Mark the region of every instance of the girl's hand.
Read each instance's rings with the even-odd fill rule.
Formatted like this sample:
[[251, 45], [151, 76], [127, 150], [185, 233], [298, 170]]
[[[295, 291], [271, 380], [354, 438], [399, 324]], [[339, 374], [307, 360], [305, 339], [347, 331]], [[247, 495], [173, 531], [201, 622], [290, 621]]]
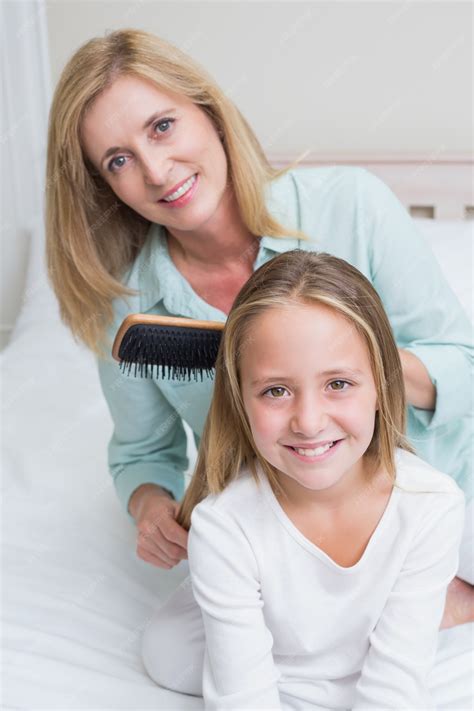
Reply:
[[188, 532], [175, 521], [180, 504], [172, 499], [166, 491], [154, 485], [146, 485], [141, 491], [137, 491], [139, 497], [131, 501], [130, 510], [137, 523], [137, 556], [143, 560], [161, 568], [170, 569], [176, 565], [183, 559], [187, 559], [187, 546]]

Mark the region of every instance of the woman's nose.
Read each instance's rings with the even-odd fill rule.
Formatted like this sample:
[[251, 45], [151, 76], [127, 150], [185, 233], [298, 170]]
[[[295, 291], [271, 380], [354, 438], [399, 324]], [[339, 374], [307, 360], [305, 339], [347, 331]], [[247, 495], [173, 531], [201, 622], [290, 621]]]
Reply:
[[312, 396], [307, 396], [299, 398], [295, 404], [295, 409], [292, 416], [290, 426], [293, 433], [302, 435], [308, 439], [313, 439], [326, 428], [329, 420], [329, 416], [322, 400]]
[[168, 177], [170, 173], [171, 165], [166, 158], [159, 158], [155, 155], [145, 155], [141, 157], [142, 169], [145, 183], [148, 185], [158, 186], [163, 188], [168, 187]]

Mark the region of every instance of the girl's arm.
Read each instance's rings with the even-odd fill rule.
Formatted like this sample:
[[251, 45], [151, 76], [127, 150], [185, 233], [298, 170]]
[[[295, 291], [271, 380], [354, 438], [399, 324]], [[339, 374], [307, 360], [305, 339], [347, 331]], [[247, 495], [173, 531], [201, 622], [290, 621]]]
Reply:
[[203, 674], [203, 695], [206, 709], [233, 709], [271, 709], [276, 711], [281, 709], [277, 683], [279, 675], [272, 656], [273, 638], [265, 623], [257, 563], [249, 542], [239, 525], [229, 514], [217, 511], [213, 503], [213, 497], [209, 497], [193, 509], [188, 541], [188, 557], [194, 596], [201, 610], [205, 629], [206, 645]]
[[429, 508], [425, 515], [420, 516], [422, 523], [417, 532], [396, 583], [391, 592], [375, 628], [369, 638], [369, 648], [356, 689], [356, 696], [353, 711], [372, 709], [379, 711], [387, 709], [434, 709], [428, 690], [429, 675], [434, 663], [438, 640], [438, 632], [444, 609], [447, 588], [457, 571], [464, 516], [464, 495], [453, 482], [451, 491], [431, 494], [427, 496]]

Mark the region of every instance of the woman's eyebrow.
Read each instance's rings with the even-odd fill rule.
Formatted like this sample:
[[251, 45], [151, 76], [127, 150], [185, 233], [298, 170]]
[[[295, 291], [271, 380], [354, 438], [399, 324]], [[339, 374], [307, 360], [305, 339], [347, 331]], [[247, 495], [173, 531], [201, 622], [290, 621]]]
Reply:
[[[150, 126], [153, 121], [169, 113], [176, 112], [176, 108], [172, 107], [155, 113], [146, 120], [141, 129], [144, 130]], [[120, 146], [115, 146], [107, 149], [102, 158], [100, 164], [102, 164], [106, 158], [113, 154], [117, 151], [121, 150]]]
[[142, 130], [144, 130], [156, 119], [162, 116], [176, 111], [176, 108], [172, 107], [162, 111], [154, 113], [150, 118], [146, 120], [142, 128]]
[[[334, 368], [320, 372], [316, 374], [319, 377], [328, 377], [337, 375], [342, 376], [342, 375], [363, 376], [364, 372], [358, 369], [353, 369], [345, 367], [338, 368]], [[275, 374], [270, 376], [256, 379], [251, 382], [251, 386], [263, 385], [269, 382], [276, 381], [284, 381], [291, 382], [293, 378], [290, 378], [286, 375]]]

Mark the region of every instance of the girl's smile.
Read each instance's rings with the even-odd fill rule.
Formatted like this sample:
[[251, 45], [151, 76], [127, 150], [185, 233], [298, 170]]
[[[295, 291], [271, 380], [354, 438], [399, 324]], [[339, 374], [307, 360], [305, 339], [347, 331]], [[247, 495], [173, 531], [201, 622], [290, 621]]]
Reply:
[[336, 311], [326, 305], [296, 303], [269, 309], [253, 320], [241, 358], [241, 385], [244, 404], [256, 447], [264, 458], [278, 470], [282, 486], [295, 504], [338, 503], [364, 480], [363, 457], [370, 444], [374, 431], [377, 406], [377, 393], [365, 342], [350, 322]]
[[325, 443], [327, 444], [298, 446], [284, 445], [292, 454], [305, 463], [319, 462], [325, 460], [334, 454], [338, 449], [343, 440], [343, 438], [329, 442]]

